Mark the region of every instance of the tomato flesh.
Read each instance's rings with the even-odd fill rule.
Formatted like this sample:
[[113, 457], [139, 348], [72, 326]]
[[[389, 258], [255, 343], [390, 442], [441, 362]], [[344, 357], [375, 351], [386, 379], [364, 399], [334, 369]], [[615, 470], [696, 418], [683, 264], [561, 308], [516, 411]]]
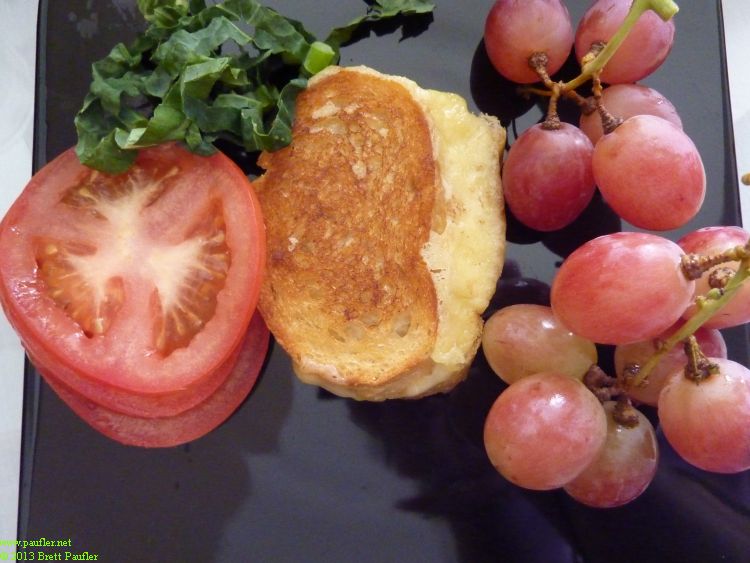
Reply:
[[37, 173], [0, 224], [0, 301], [30, 355], [44, 371], [59, 374], [68, 387], [114, 411], [129, 412], [125, 399], [170, 394], [173, 403], [168, 412], [154, 414], [160, 416], [185, 410], [204, 400], [226, 377], [228, 358], [238, 350], [255, 309], [264, 267], [265, 236], [260, 207], [248, 179], [234, 163], [221, 153], [208, 157], [195, 155], [173, 144], [142, 150], [131, 171], [112, 177], [81, 166], [71, 148]]
[[93, 172], [64, 193], [59, 204], [78, 212], [87, 223], [92, 218], [87, 238], [99, 238], [97, 246], [76, 240], [55, 240], [42, 236], [36, 237], [36, 258], [40, 276], [50, 296], [81, 328], [88, 337], [105, 334], [124, 303], [124, 279], [134, 275], [151, 280], [154, 286], [150, 304], [154, 321], [152, 346], [165, 357], [179, 347], [185, 347], [215, 313], [217, 294], [224, 286], [231, 260], [230, 252], [226, 242], [226, 229], [221, 202], [214, 199], [194, 218], [182, 240], [160, 240], [161, 236], [153, 236], [147, 209], [158, 204], [170, 185], [168, 181], [180, 172], [176, 167], [167, 171], [155, 169], [155, 177], [144, 177], [143, 169], [137, 169], [125, 179]]
[[90, 337], [103, 334], [108, 329], [112, 319], [121, 308], [124, 300], [124, 289], [121, 277], [113, 277], [102, 280], [101, 286], [96, 287], [87, 282], [86, 270], [88, 261], [96, 252], [93, 248], [43, 238], [36, 242], [36, 260], [39, 270], [39, 276], [48, 288], [49, 295], [61, 309], [67, 312], [74, 321], [78, 323], [85, 334]]

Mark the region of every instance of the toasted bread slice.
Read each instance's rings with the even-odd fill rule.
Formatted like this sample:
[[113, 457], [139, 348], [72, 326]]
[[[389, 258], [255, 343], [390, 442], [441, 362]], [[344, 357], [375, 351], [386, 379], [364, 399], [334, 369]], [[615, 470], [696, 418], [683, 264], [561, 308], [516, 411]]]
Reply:
[[276, 339], [292, 358], [294, 370], [303, 381], [318, 385], [338, 395], [368, 400], [422, 396], [451, 389], [464, 378], [477, 349], [482, 329], [481, 316], [495, 290], [504, 257], [504, 223], [499, 178], [500, 157], [505, 132], [495, 119], [471, 114], [460, 96], [424, 90], [408, 79], [383, 75], [365, 67], [330, 67], [312, 79], [297, 101], [292, 144], [276, 153], [264, 153], [259, 160], [266, 173], [255, 182], [267, 227], [267, 273], [258, 307]]

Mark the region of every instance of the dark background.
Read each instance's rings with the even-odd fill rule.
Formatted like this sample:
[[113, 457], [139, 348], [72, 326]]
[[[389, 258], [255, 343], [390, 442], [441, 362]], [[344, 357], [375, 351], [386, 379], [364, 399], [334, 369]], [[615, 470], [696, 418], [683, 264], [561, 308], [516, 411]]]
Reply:
[[[678, 459], [662, 439], [660, 470], [648, 491], [629, 506], [605, 511], [582, 507], [559, 492], [526, 492], [507, 483], [488, 465], [481, 442], [483, 418], [502, 387], [479, 354], [468, 380], [450, 394], [414, 402], [359, 403], [337, 398], [296, 381], [283, 350], [275, 346], [260, 381], [250, 398], [228, 423], [204, 438], [182, 447], [152, 451], [120, 446], [85, 426], [28, 370], [20, 538], [71, 538], [73, 550], [97, 553], [101, 561], [170, 561], [483, 562], [749, 561], [750, 555], [750, 473], [724, 477], [696, 471]], [[384, 72], [409, 76], [423, 86], [462, 94], [473, 109], [498, 114], [509, 127], [509, 136], [541, 118], [541, 109], [521, 100], [489, 67], [480, 40], [490, 1], [438, 1], [434, 17], [410, 22], [403, 30], [379, 25], [373, 35], [343, 49], [342, 64], [366, 64]], [[708, 182], [708, 198], [699, 216], [671, 238], [704, 225], [739, 223], [730, 118], [725, 85], [719, 3], [682, 0], [674, 49], [664, 66], [642, 83], [658, 89], [679, 109], [686, 130], [703, 156]], [[90, 63], [106, 54], [117, 41], [130, 41], [141, 22], [134, 0], [41, 0], [36, 155], [37, 168], [75, 142], [73, 118], [88, 87]], [[625, 227], [600, 201], [595, 201], [577, 223], [561, 232], [542, 236], [510, 222], [507, 262], [492, 308], [516, 302], [547, 302], [550, 279], [564, 256], [591, 237]], [[319, 36], [363, 12], [365, 4], [356, 0], [278, 1], [268, 4], [305, 23]], [[725, 332], [731, 358], [747, 364], [747, 333], [742, 329]], [[566, 1], [576, 23], [588, 5], [588, 0]], [[562, 117], [575, 120], [575, 108], [565, 105]]]

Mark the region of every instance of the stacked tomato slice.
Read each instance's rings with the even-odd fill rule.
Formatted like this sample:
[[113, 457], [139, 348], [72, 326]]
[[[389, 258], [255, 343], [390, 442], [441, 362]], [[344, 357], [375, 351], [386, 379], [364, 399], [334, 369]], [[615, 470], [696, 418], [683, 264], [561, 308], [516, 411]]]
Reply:
[[36, 174], [0, 224], [0, 301], [36, 368], [64, 400], [93, 427], [121, 442], [145, 446], [170, 446], [197, 438], [224, 421], [248, 395], [259, 373], [268, 348], [268, 331], [255, 310], [264, 268], [265, 234], [259, 203], [245, 174], [221, 152], [209, 157], [198, 156], [172, 143], [140, 151], [135, 164], [124, 175], [108, 176], [81, 165], [73, 150], [66, 151]]

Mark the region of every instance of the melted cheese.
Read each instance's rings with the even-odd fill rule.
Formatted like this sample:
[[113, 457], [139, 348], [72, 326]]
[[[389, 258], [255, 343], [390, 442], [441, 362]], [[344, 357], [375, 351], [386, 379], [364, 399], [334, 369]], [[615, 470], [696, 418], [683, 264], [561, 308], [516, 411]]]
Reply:
[[483, 323], [481, 316], [495, 292], [504, 261], [504, 245], [497, 242], [505, 240], [505, 225], [502, 194], [500, 190], [500, 162], [506, 134], [496, 118], [476, 115], [469, 111], [465, 99], [455, 94], [423, 89], [407, 78], [392, 77], [407, 88], [424, 110], [431, 123], [433, 146], [442, 184], [442, 209], [434, 219], [429, 241], [422, 250], [422, 256], [432, 274], [439, 304], [439, 322], [435, 346], [431, 357], [432, 365], [419, 376], [411, 378], [403, 396], [418, 396], [438, 385], [452, 373], [466, 368], [473, 359], [480, 343]]

